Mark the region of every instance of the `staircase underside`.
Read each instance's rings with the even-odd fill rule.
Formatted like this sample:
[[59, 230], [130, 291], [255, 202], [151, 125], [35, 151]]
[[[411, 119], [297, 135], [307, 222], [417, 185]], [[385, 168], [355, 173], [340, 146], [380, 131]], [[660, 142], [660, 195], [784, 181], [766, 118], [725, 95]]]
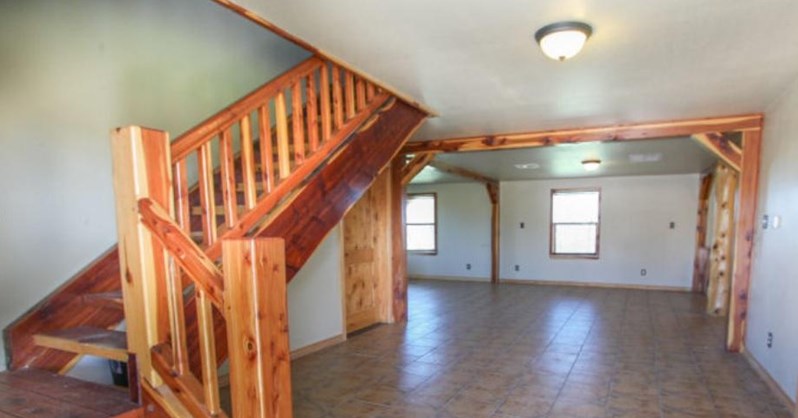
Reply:
[[289, 281], [293, 278], [333, 227], [339, 223], [347, 211], [359, 200], [405, 142], [426, 118], [426, 114], [411, 106], [397, 100], [392, 106], [382, 112], [376, 122], [356, 135], [355, 139], [319, 172], [301, 191], [286, 209], [278, 214], [258, 235], [262, 237], [282, 237], [286, 244], [286, 273]]

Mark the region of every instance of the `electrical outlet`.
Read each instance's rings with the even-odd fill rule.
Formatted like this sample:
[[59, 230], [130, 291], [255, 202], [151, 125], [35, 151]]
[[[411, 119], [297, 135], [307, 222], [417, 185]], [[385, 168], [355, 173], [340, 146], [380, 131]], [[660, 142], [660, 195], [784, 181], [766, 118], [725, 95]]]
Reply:
[[772, 348], [773, 346], [773, 338], [774, 340], [773, 332], [768, 332], [767, 341], [767, 348]]
[[525, 228], [525, 224], [524, 222], [520, 222], [520, 228], [523, 229]]
[[675, 222], [671, 221], [669, 225], [669, 228], [673, 230], [676, 226]]
[[640, 275], [642, 276], [646, 276], [647, 274], [647, 269], [641, 269], [640, 271]]
[[469, 270], [471, 270], [471, 264], [469, 263], [466, 264], [466, 269]]
[[514, 268], [516, 272], [520, 271], [520, 266], [516, 264], [514, 267]]

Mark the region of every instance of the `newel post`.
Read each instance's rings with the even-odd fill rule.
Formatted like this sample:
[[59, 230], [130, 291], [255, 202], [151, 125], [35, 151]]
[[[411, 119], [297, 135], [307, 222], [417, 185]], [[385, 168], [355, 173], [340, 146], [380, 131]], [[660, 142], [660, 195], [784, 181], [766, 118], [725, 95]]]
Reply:
[[223, 239], [222, 247], [225, 283], [224, 293], [229, 355], [231, 396], [234, 418], [292, 418], [292, 402], [287, 307], [287, 289], [284, 240], [276, 238]]
[[166, 208], [173, 207], [169, 139], [167, 132], [131, 126], [113, 130], [111, 145], [118, 235], [120, 268], [127, 330], [128, 350], [135, 355], [140, 377], [154, 386], [162, 384], [160, 378], [152, 367], [150, 348], [168, 338], [168, 328], [166, 300], [161, 296], [166, 295], [165, 286], [168, 273], [164, 249], [141, 221], [138, 209], [138, 199], [149, 198]]

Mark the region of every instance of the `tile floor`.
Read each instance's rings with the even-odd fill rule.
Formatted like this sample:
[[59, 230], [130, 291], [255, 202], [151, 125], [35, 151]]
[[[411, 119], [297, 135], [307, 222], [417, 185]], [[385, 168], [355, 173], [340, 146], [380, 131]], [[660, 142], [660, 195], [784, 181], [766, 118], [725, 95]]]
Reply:
[[722, 351], [725, 321], [702, 314], [703, 298], [682, 293], [523, 285], [504, 285], [497, 287], [479, 283], [413, 281], [409, 291], [410, 319], [406, 326], [382, 325], [351, 338], [345, 343], [300, 359], [293, 364], [295, 417], [441, 417], [636, 417], [792, 417], [742, 357]]

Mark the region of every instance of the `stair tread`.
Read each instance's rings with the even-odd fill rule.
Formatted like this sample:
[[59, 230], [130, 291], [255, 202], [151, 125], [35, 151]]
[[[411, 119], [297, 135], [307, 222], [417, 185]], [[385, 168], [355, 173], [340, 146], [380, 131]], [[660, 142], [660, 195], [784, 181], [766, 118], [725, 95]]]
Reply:
[[117, 291], [90, 293], [82, 296], [84, 303], [91, 304], [95, 304], [104, 307], [115, 309], [123, 309], [124, 305], [123, 296], [121, 290]]
[[0, 416], [22, 416], [59, 417], [66, 416], [78, 418], [112, 417], [141, 407], [130, 401], [127, 390], [115, 387], [88, 382], [42, 370], [32, 369], [19, 370], [0, 373], [0, 396], [5, 402], [0, 403]]
[[128, 361], [126, 332], [90, 327], [78, 327], [69, 329], [55, 330], [39, 333], [34, 336], [34, 344], [41, 346], [81, 354], [93, 355], [119, 361]]

